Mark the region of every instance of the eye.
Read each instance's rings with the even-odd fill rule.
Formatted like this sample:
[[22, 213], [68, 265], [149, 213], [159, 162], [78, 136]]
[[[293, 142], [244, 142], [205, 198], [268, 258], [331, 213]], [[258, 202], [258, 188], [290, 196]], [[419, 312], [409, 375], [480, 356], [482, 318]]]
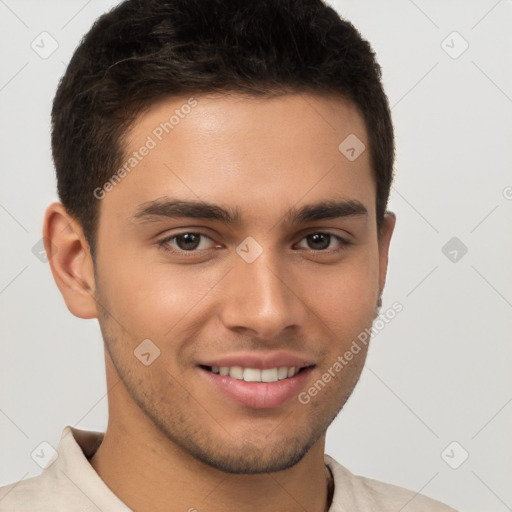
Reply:
[[164, 239], [159, 242], [159, 246], [164, 250], [174, 252], [192, 252], [198, 250], [207, 250], [215, 247], [215, 242], [205, 234], [194, 232], [186, 232], [173, 235]]
[[320, 232], [315, 232], [304, 237], [299, 243], [298, 247], [309, 249], [316, 251], [324, 251], [327, 249], [340, 250], [351, 243], [336, 235], [330, 233]]

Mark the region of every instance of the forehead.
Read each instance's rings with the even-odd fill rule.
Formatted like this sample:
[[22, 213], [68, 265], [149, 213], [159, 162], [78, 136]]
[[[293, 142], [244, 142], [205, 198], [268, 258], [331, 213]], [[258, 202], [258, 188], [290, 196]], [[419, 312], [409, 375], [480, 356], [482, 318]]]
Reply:
[[357, 108], [350, 102], [338, 96], [323, 96], [298, 93], [269, 98], [249, 97], [236, 94], [199, 95], [169, 98], [154, 104], [135, 120], [125, 139], [122, 177], [105, 197], [101, 208], [133, 213], [140, 204], [163, 196], [200, 200], [236, 207], [248, 215], [270, 214], [276, 203], [283, 209], [305, 202], [337, 198], [356, 199], [366, 204], [370, 214], [374, 211], [375, 187], [370, 165], [365, 123]]

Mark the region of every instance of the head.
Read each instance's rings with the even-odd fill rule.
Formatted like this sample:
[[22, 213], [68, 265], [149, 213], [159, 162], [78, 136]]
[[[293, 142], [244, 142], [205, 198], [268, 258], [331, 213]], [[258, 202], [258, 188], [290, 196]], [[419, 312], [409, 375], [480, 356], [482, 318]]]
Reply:
[[[307, 405], [296, 397], [323, 376], [363, 330], [371, 326], [385, 281], [388, 249], [395, 219], [386, 209], [392, 177], [394, 147], [391, 119], [374, 53], [355, 28], [321, 1], [128, 0], [98, 19], [77, 49], [58, 88], [52, 112], [52, 146], [61, 203], [49, 207], [44, 224], [52, 272], [71, 312], [82, 318], [98, 318], [106, 347], [107, 371], [121, 379], [122, 391], [111, 405], [111, 421], [124, 415], [206, 464], [231, 472], [256, 473], [280, 470], [297, 463], [322, 436], [352, 392], [363, 367], [367, 346]], [[257, 378], [272, 378], [274, 367], [294, 367], [301, 370], [297, 376], [285, 379], [254, 392], [217, 374], [216, 367], [268, 369]]]

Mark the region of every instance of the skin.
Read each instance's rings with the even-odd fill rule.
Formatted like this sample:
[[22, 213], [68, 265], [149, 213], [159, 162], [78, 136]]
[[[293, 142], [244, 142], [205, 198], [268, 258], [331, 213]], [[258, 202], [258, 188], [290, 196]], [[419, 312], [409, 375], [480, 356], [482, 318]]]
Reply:
[[[366, 355], [365, 348], [306, 405], [299, 402], [296, 395], [275, 408], [257, 408], [239, 404], [212, 387], [198, 363], [239, 352], [267, 355], [282, 350], [294, 353], [313, 365], [300, 391], [307, 390], [350, 346], [359, 333], [370, 326], [377, 313], [376, 304], [385, 284], [389, 246], [396, 216], [388, 211], [378, 238], [375, 210], [376, 190], [367, 149], [352, 163], [337, 148], [350, 133], [367, 142], [365, 123], [354, 105], [339, 97], [292, 93], [264, 100], [233, 95], [196, 95], [197, 104], [143, 160], [101, 200], [96, 259], [94, 265], [81, 228], [59, 202], [48, 206], [43, 227], [52, 273], [70, 311], [79, 318], [98, 318], [104, 338], [109, 404], [109, 421], [104, 441], [90, 462], [99, 475], [121, 500], [137, 512], [197, 509], [201, 511], [324, 511], [328, 506], [324, 460], [325, 431], [349, 397], [361, 373]], [[133, 218], [141, 204], [163, 198], [204, 201], [240, 212], [240, 221], [230, 224], [219, 220], [159, 217], [148, 223]], [[155, 128], [189, 99], [173, 97], [156, 103], [135, 121], [125, 141], [127, 155], [141, 147]], [[291, 209], [324, 201], [359, 200], [368, 214], [292, 223], [285, 222]], [[176, 234], [205, 233], [193, 257], [181, 254], [178, 238], [167, 241], [168, 252], [158, 243]], [[160, 356], [146, 367], [133, 353], [144, 339], [149, 339], [160, 349]], [[248, 264], [235, 250], [250, 235], [264, 250], [256, 260]], [[320, 250], [306, 235], [329, 232], [351, 242], [342, 246], [333, 235]]]

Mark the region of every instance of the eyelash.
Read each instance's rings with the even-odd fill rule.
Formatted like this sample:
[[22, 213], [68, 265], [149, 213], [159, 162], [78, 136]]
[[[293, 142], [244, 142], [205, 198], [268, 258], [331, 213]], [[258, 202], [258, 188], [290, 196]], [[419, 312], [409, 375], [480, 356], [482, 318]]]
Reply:
[[[189, 234], [198, 235], [213, 241], [207, 234], [196, 231], [185, 231], [165, 238], [157, 243], [159, 248], [168, 253], [172, 253], [187, 257], [198, 257], [203, 256], [208, 253], [215, 250], [215, 248], [199, 250], [195, 249], [188, 251], [169, 246], [169, 242], [174, 241], [177, 237]], [[304, 235], [300, 240], [300, 242], [312, 235], [319, 234], [326, 235], [338, 241], [340, 245], [335, 249], [323, 249], [319, 250], [311, 249], [304, 249], [311, 253], [316, 254], [335, 254], [345, 250], [353, 243], [341, 237], [332, 233], [323, 231], [314, 231]]]

